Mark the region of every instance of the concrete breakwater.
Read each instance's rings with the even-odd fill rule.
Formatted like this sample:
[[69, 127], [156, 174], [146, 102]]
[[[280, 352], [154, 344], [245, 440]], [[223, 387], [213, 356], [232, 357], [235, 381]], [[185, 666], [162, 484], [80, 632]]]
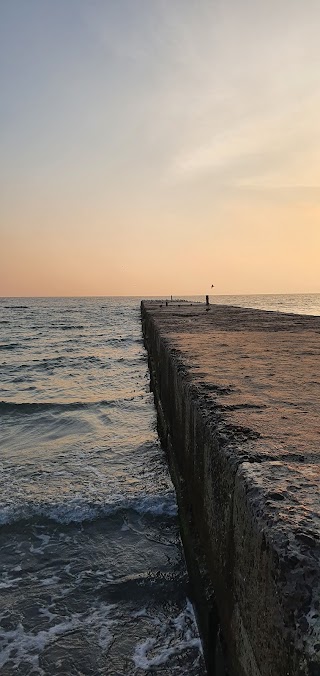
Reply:
[[167, 454], [178, 498], [181, 530], [209, 673], [219, 673], [219, 652], [216, 648], [218, 635], [224, 652], [227, 671], [233, 676], [318, 676], [320, 672], [320, 502], [319, 498], [320, 424], [320, 317], [299, 316], [224, 306], [177, 304], [143, 301], [141, 305], [143, 332], [148, 353], [152, 387], [157, 408], [159, 432]]

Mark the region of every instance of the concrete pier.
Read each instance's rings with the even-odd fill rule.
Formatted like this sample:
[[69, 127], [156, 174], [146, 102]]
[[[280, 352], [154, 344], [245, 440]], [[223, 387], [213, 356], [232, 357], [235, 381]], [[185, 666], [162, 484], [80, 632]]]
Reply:
[[320, 317], [301, 316], [215, 305], [189, 305], [142, 301], [142, 322], [158, 416], [159, 433], [166, 450], [177, 493], [182, 535], [200, 627], [202, 632], [209, 674], [219, 673], [221, 644], [230, 676], [320, 676], [320, 500], [319, 496], [320, 422]]

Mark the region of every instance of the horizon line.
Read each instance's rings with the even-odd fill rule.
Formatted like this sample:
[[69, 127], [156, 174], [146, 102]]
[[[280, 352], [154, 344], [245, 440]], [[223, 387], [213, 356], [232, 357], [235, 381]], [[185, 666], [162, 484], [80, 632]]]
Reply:
[[266, 296], [315, 295], [320, 295], [320, 291], [303, 292], [299, 291], [291, 292], [260, 292], [238, 293], [222, 293], [218, 294], [212, 293], [189, 293], [167, 294], [138, 294], [130, 295], [120, 294], [112, 295], [105, 294], [101, 295], [91, 294], [69, 295], [0, 295], [0, 300], [12, 298], [12, 299], [19, 298], [39, 299], [46, 298], [52, 299], [61, 298], [137, 298], [146, 299], [150, 298], [161, 299], [169, 299], [172, 294], [172, 298], [185, 297], [204, 297], [207, 295], [215, 297], [256, 296]]

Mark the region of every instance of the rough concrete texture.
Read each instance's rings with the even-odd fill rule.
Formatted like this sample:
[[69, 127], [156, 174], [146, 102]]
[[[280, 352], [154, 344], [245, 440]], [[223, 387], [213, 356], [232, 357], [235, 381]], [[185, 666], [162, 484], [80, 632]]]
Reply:
[[183, 539], [198, 606], [199, 621], [203, 632], [209, 673], [214, 673], [216, 631], [219, 623], [231, 676], [316, 676], [320, 674], [320, 504], [319, 500], [320, 420], [320, 317], [310, 317], [215, 305], [208, 310], [205, 305], [171, 304], [142, 302], [143, 330], [148, 351], [152, 384], [159, 415], [159, 431], [166, 447], [178, 498]]

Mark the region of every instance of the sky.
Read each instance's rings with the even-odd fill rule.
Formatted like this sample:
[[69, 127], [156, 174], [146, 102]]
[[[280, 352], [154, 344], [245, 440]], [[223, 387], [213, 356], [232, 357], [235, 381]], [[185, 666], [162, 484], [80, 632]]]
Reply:
[[0, 0], [0, 296], [162, 295], [206, 294], [213, 283], [216, 294], [320, 292], [320, 0], [118, 0]]

